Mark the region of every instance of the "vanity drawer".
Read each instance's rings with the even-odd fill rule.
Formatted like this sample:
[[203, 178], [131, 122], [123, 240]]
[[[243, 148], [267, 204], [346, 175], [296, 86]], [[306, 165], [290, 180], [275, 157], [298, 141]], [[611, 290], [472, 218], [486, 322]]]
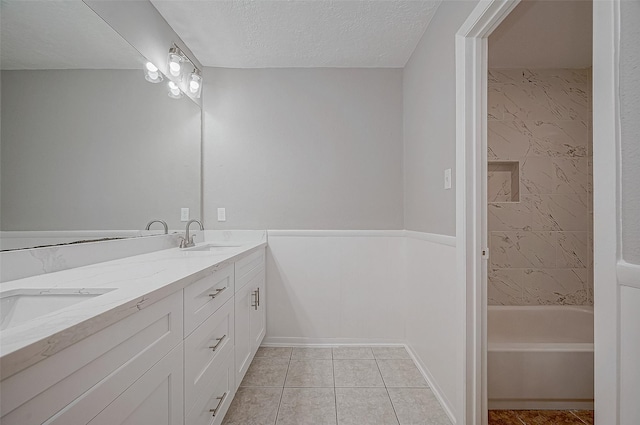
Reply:
[[263, 248], [251, 254], [235, 263], [235, 275], [236, 279], [235, 288], [236, 292], [253, 279], [265, 269], [265, 249]]
[[216, 373], [208, 381], [206, 386], [200, 394], [193, 407], [186, 417], [185, 425], [217, 425], [221, 424], [235, 394], [234, 365], [234, 358], [233, 353], [229, 353]]
[[233, 296], [234, 290], [234, 265], [231, 264], [192, 284], [191, 284], [184, 289], [184, 335], [187, 336], [196, 329], [199, 325]]
[[185, 382], [184, 389], [185, 411], [189, 411], [200, 394], [204, 394], [209, 381], [224, 367], [224, 362], [228, 356], [233, 354], [234, 342], [234, 300], [230, 300], [201, 324], [184, 342], [185, 358]]

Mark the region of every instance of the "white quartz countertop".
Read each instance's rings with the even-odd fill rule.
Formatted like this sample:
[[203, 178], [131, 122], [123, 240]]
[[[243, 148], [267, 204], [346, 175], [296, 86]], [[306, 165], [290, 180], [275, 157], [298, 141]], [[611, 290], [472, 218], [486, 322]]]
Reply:
[[213, 251], [188, 251], [174, 248], [22, 279], [4, 282], [0, 286], [2, 292], [14, 290], [54, 290], [89, 291], [93, 289], [111, 289], [109, 292], [16, 325], [0, 332], [0, 380], [36, 363], [140, 310], [202, 278], [266, 245], [264, 240], [243, 242], [242, 246]]

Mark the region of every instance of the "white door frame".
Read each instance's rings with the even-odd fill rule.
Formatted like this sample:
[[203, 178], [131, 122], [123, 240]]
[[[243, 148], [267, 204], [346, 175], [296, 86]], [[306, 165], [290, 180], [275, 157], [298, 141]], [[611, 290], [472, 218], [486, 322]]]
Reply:
[[[463, 317], [461, 327], [462, 334], [461, 385], [459, 404], [463, 409], [459, 423], [469, 425], [487, 425], [486, 348], [486, 264], [481, 257], [481, 250], [487, 246], [486, 212], [487, 122], [487, 37], [513, 9], [520, 0], [482, 0], [456, 34], [456, 227], [459, 300]], [[595, 0], [593, 12], [593, 100], [594, 198], [594, 242], [595, 350], [595, 391], [596, 423], [619, 425], [620, 406], [620, 348], [619, 328], [620, 278], [625, 276], [619, 250], [619, 138], [618, 80], [620, 0]]]
[[620, 253], [620, 171], [619, 167], [620, 143], [619, 80], [620, 0], [595, 0], [593, 11], [593, 166], [594, 220], [594, 292], [595, 392], [595, 423], [616, 425], [620, 424], [620, 287], [621, 276], [619, 267]]
[[479, 3], [456, 34], [456, 180], [457, 184], [456, 201], [456, 222], [458, 281], [460, 305], [464, 316], [462, 328], [463, 339], [462, 378], [459, 404], [463, 409], [460, 424], [473, 425], [487, 425], [486, 342], [486, 261], [482, 260], [481, 250], [487, 247], [486, 210], [487, 132], [488, 36], [517, 5], [520, 0], [484, 0]]

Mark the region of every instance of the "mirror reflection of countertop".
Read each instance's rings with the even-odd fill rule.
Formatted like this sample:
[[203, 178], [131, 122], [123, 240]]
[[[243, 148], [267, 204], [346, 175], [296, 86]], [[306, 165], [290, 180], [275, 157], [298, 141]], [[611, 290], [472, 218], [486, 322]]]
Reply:
[[[1, 293], [36, 293], [40, 291], [57, 291], [64, 294], [75, 291], [109, 290], [100, 295], [87, 298], [62, 308], [17, 324], [0, 332], [0, 344], [1, 380], [54, 354], [88, 336], [158, 301], [217, 270], [242, 258], [257, 250], [266, 246], [266, 240], [253, 241], [242, 241], [229, 247], [220, 247], [221, 243], [209, 241], [195, 245], [195, 249], [188, 250], [173, 248], [67, 270], [5, 282], [0, 285]], [[206, 245], [215, 246], [214, 250], [206, 249]]]

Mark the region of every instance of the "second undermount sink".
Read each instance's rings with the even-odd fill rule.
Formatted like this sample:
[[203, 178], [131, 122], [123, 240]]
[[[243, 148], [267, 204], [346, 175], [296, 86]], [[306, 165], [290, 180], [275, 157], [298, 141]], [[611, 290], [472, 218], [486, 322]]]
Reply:
[[202, 245], [192, 247], [183, 249], [183, 251], [204, 251], [219, 252], [223, 252], [238, 248], [244, 246], [240, 243], [222, 242], [217, 242], [215, 243], [206, 243]]
[[36, 318], [104, 294], [113, 290], [102, 288], [80, 289], [70, 288], [72, 289], [17, 289], [0, 292], [0, 330], [7, 329]]

